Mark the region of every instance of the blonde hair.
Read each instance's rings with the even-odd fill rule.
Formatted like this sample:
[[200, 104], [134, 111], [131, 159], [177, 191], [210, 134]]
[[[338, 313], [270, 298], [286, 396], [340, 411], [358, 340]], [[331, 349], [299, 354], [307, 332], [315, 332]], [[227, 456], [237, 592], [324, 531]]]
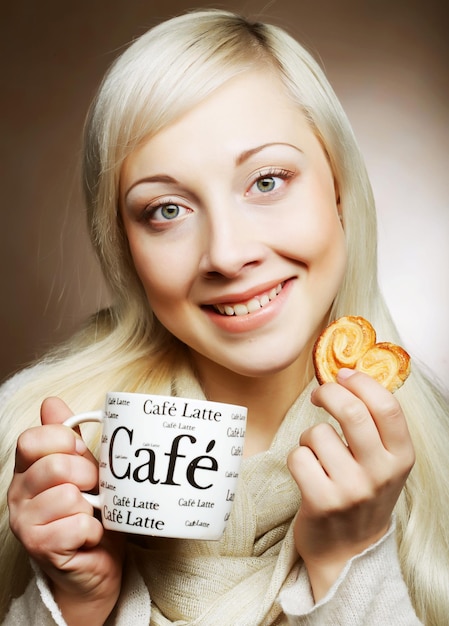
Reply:
[[[347, 118], [321, 69], [312, 56], [284, 31], [274, 26], [251, 22], [225, 11], [204, 11], [190, 13], [158, 25], [134, 42], [110, 68], [89, 113], [85, 129], [84, 185], [91, 238], [114, 298], [113, 307], [96, 315], [73, 339], [44, 358], [29, 381], [2, 407], [0, 563], [2, 575], [0, 613], [1, 620], [12, 595], [20, 595], [30, 574], [25, 553], [9, 531], [5, 495], [11, 478], [16, 438], [23, 430], [38, 423], [39, 407], [44, 396], [60, 395], [75, 412], [102, 405], [105, 392], [113, 388], [132, 391], [170, 392], [172, 377], [180, 367], [188, 366], [186, 350], [152, 315], [132, 263], [118, 212], [118, 189], [121, 164], [139, 143], [175, 120], [231, 78], [255, 67], [277, 72], [291, 98], [299, 105], [327, 154], [338, 186], [348, 251], [348, 269], [329, 317], [358, 313], [371, 320], [383, 340], [399, 340], [379, 291], [376, 272], [376, 223], [374, 203], [366, 171]], [[417, 461], [397, 506], [398, 540], [402, 569], [417, 613], [427, 625], [443, 624], [449, 611], [449, 537], [445, 526], [446, 504], [449, 500], [449, 464], [447, 458], [449, 435], [446, 406], [442, 398], [415, 368], [407, 384], [398, 392], [416, 447]]]

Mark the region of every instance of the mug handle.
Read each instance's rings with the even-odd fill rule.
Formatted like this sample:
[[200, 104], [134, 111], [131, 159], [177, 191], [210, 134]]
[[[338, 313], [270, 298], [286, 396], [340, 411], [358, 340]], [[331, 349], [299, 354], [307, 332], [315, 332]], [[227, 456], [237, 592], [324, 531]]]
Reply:
[[[73, 428], [83, 423], [91, 422], [95, 422], [102, 423], [104, 418], [104, 412], [101, 410], [94, 411], [89, 411], [77, 414], [72, 416], [63, 422], [63, 425]], [[91, 504], [94, 508], [99, 509], [101, 508], [100, 495], [90, 494], [82, 492], [83, 497]]]

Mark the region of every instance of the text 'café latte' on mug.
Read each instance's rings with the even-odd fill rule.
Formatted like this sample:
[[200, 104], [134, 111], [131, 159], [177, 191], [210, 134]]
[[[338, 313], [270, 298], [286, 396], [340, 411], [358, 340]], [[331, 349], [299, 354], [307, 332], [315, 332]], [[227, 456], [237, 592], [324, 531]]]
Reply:
[[104, 527], [112, 530], [141, 534], [215, 540], [222, 536], [232, 507], [243, 453], [247, 411], [245, 407], [201, 400], [142, 394], [111, 392], [106, 395], [105, 411], [93, 411], [72, 417], [64, 423], [72, 427], [84, 422], [95, 421], [102, 423], [102, 431], [99, 464], [99, 496], [83, 494], [93, 505], [101, 510]]

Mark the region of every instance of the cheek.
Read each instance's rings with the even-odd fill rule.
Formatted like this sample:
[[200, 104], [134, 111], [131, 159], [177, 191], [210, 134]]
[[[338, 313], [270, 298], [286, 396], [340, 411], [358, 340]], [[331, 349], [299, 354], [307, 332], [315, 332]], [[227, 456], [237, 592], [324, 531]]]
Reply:
[[155, 309], [162, 304], [181, 298], [188, 293], [192, 279], [193, 273], [191, 258], [175, 248], [156, 245], [151, 245], [151, 253], [146, 247], [136, 246], [130, 250], [136, 270], [151, 306]]
[[291, 242], [295, 234], [295, 248], [297, 252], [297, 261], [301, 262], [304, 269], [303, 276], [306, 280], [308, 287], [325, 309], [329, 306], [337, 294], [342, 282], [345, 273], [347, 260], [346, 239], [336, 209], [329, 205], [326, 212], [318, 210], [309, 213], [300, 227], [290, 234]]
[[346, 260], [346, 242], [344, 232], [340, 222], [336, 215], [335, 218], [321, 221], [320, 223], [315, 223], [308, 233], [308, 238], [310, 249], [311, 259], [318, 264], [336, 261], [342, 257]]
[[296, 242], [296, 250], [304, 256], [304, 262], [308, 265], [308, 260], [320, 258], [323, 254], [327, 256], [333, 249], [336, 254], [341, 248], [342, 241], [344, 249], [344, 235], [338, 214], [333, 179], [323, 174], [312, 172], [285, 207], [285, 211], [290, 211], [289, 220], [286, 213], [280, 221], [284, 225], [283, 229], [284, 237]]
[[346, 241], [343, 230], [338, 223], [338, 228], [330, 232], [330, 237], [321, 241], [321, 254], [315, 257], [311, 273], [311, 278], [321, 285], [321, 297], [325, 302], [325, 308], [329, 307], [337, 295], [341, 286], [346, 271], [347, 261], [347, 256]]
[[298, 260], [302, 261], [306, 266], [321, 265], [337, 260], [341, 257], [346, 258], [346, 245], [344, 233], [336, 209], [331, 204], [320, 211], [320, 207], [311, 206], [304, 210], [299, 212], [297, 218], [290, 223], [287, 228], [283, 229], [283, 240], [289, 243], [289, 247], [299, 256]]
[[346, 241], [345, 235], [337, 216], [333, 224], [328, 224], [317, 230], [310, 237], [310, 241], [315, 243], [310, 252], [310, 269], [312, 274], [321, 277], [323, 281], [338, 290], [345, 272], [347, 259]]

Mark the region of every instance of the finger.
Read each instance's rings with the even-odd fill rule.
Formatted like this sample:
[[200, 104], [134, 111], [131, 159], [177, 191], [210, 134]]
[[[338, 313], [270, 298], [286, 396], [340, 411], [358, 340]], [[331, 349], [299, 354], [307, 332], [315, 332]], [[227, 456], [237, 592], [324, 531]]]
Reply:
[[[41, 418], [42, 424], [61, 424], [75, 414], [60, 397], [48, 397], [43, 402], [41, 408]], [[82, 438], [80, 428], [77, 426], [70, 430], [76, 434], [75, 444], [77, 453], [95, 461], [95, 458], [89, 450]]]
[[312, 451], [326, 473], [333, 480], [340, 480], [340, 476], [349, 476], [357, 471], [358, 465], [347, 446], [331, 425], [327, 423], [321, 423], [304, 431], [301, 435], [300, 440], [300, 446], [306, 446]]
[[41, 409], [41, 422], [43, 425], [52, 424], [61, 424], [74, 414], [63, 400], [57, 397], [48, 397], [42, 402]]
[[35, 427], [28, 430], [21, 434], [18, 440], [16, 450], [15, 471], [19, 473], [26, 471], [31, 465], [41, 458], [56, 453], [77, 455], [80, 444], [76, 442], [79, 439], [71, 429], [58, 425], [54, 424], [39, 427]]
[[406, 420], [399, 403], [392, 393], [383, 387], [368, 375], [350, 370], [341, 370], [338, 375], [338, 383], [360, 399], [368, 409], [375, 423], [385, 449], [395, 455], [402, 454], [406, 448], [410, 448], [411, 440]]
[[61, 484], [71, 483], [79, 489], [86, 492], [97, 486], [98, 472], [96, 465], [84, 457], [73, 455], [55, 453], [38, 459], [27, 472], [18, 477], [17, 488], [22, 498], [30, 499], [35, 497], [36, 495]]
[[359, 462], [376, 461], [381, 454], [385, 452], [377, 427], [367, 407], [362, 400], [341, 385], [334, 383], [327, 383], [314, 390], [311, 399], [314, 404], [324, 409], [337, 420], [341, 428], [349, 449], [354, 457]]
[[322, 503], [330, 502], [333, 490], [331, 481], [311, 449], [306, 446], [299, 446], [290, 453], [287, 460], [287, 466], [293, 478], [297, 484], [302, 494], [302, 507], [315, 511], [316, 507], [315, 502]]
[[[60, 397], [48, 397], [43, 402], [41, 406], [41, 421], [43, 425], [52, 424], [61, 424], [74, 415], [73, 411], [68, 406]], [[80, 454], [86, 454], [87, 450], [87, 447], [82, 439], [80, 428], [77, 426], [72, 429], [77, 437], [76, 442], [77, 452]]]
[[[11, 507], [11, 527], [16, 535], [23, 536], [30, 527], [46, 525], [59, 519], [80, 513], [91, 515], [93, 514], [93, 508], [82, 495], [80, 491], [75, 485], [69, 484], [59, 485], [39, 494], [32, 499], [23, 501], [22, 499], [19, 507]], [[14, 500], [10, 499], [10, 503], [14, 504]]]
[[83, 513], [79, 513], [74, 515], [58, 519], [46, 525], [33, 527], [33, 532], [28, 535], [27, 549], [35, 558], [49, 562], [58, 569], [64, 568], [82, 547], [88, 549], [97, 546], [102, 539], [104, 530], [101, 524], [95, 517]]

